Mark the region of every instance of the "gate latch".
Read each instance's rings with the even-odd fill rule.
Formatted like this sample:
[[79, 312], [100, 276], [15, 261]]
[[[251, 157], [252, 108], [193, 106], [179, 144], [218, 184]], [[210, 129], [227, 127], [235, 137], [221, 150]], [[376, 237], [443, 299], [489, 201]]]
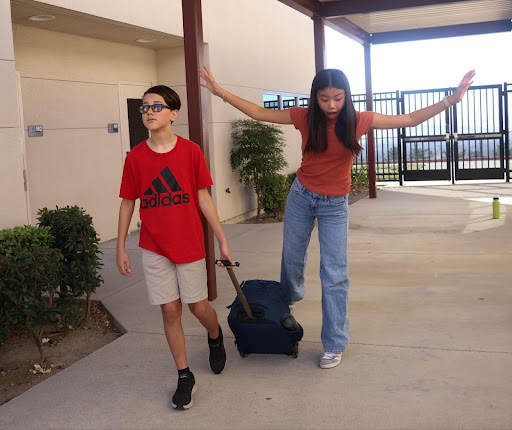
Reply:
[[446, 143], [449, 143], [450, 137], [449, 133], [446, 133], [445, 137]]
[[456, 133], [452, 134], [454, 135], [454, 142], [458, 142], [458, 134]]

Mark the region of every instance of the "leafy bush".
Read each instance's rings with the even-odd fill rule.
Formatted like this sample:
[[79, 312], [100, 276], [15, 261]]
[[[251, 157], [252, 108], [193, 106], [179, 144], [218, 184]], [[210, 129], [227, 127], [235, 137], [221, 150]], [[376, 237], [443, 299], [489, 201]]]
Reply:
[[53, 210], [45, 208], [38, 211], [39, 226], [48, 227], [55, 240], [55, 246], [63, 253], [63, 269], [61, 273], [60, 292], [62, 300], [69, 296], [76, 298], [86, 294], [87, 298], [87, 308], [86, 319], [90, 315], [90, 299], [91, 295], [103, 280], [99, 272], [101, 265], [99, 257], [101, 253], [98, 247], [99, 239], [92, 222], [92, 217], [86, 213], [83, 209], [76, 206], [71, 207], [67, 206]]
[[284, 211], [289, 188], [287, 177], [281, 174], [274, 174], [265, 178], [264, 183], [265, 193], [264, 191], [263, 208], [266, 214], [272, 214], [277, 217], [281, 216]]
[[20, 248], [26, 248], [38, 245], [52, 246], [54, 240], [48, 228], [41, 228], [30, 226], [26, 226], [22, 227], [16, 227], [9, 229], [0, 230], [0, 255], [14, 254]]
[[284, 142], [282, 130], [278, 127], [252, 120], [238, 120], [232, 123], [232, 136], [234, 148], [231, 150], [230, 161], [233, 170], [239, 169], [240, 181], [244, 185], [253, 187], [257, 195], [257, 216], [259, 218], [265, 195], [265, 180], [287, 166], [283, 153]]
[[31, 330], [43, 362], [44, 358], [41, 340], [45, 325], [54, 320], [58, 310], [53, 304], [52, 299], [59, 285], [59, 275], [62, 257], [60, 251], [48, 246], [53, 243], [53, 238], [47, 229], [40, 229], [29, 226], [25, 226], [0, 231], [0, 301], [2, 305], [0, 309], [0, 340], [7, 334], [12, 327], [23, 323]]
[[62, 318], [67, 326], [77, 327], [82, 325], [86, 320], [86, 313], [80, 305], [75, 303], [75, 304], [66, 307], [62, 309]]
[[369, 179], [368, 170], [366, 166], [360, 166], [357, 168], [352, 168], [351, 175], [351, 185], [352, 191], [357, 192], [363, 192], [368, 190], [369, 184]]
[[287, 175], [286, 176], [288, 187], [289, 188], [290, 188], [296, 177], [296, 172], [293, 172]]

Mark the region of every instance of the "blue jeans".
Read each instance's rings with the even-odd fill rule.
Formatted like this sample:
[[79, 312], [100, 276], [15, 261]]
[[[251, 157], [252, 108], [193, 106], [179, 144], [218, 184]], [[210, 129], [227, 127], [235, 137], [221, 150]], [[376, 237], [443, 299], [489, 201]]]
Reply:
[[349, 284], [347, 261], [348, 209], [348, 195], [333, 197], [317, 194], [305, 188], [297, 178], [292, 185], [287, 200], [284, 221], [284, 229], [281, 274], [281, 284], [288, 290], [291, 302], [302, 300], [305, 294], [304, 271], [307, 259], [307, 249], [316, 218], [318, 225], [318, 229], [320, 248], [320, 275], [322, 290], [322, 323], [321, 338], [324, 351], [338, 353], [343, 351], [349, 343], [349, 321], [347, 313], [347, 304]]

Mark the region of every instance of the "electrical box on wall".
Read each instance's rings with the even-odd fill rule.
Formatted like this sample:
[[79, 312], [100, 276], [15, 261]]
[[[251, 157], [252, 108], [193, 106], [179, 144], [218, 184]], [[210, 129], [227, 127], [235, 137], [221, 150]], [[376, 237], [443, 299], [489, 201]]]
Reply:
[[111, 133], [118, 133], [118, 124], [116, 123], [109, 123], [108, 126], [108, 132]]
[[31, 137], [38, 137], [43, 136], [43, 126], [41, 125], [29, 125], [28, 128], [28, 136]]

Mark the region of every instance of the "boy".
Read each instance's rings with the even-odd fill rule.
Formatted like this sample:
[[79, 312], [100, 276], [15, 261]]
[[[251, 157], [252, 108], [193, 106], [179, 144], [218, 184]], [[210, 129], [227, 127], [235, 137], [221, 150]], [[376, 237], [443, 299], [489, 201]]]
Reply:
[[151, 133], [151, 137], [134, 148], [126, 157], [120, 193], [122, 200], [119, 215], [117, 254], [117, 265], [121, 274], [131, 277], [131, 264], [124, 246], [136, 199], [140, 198], [140, 216], [142, 224], [139, 245], [142, 249], [143, 266], [150, 304], [161, 306], [165, 334], [178, 371], [178, 385], [171, 402], [172, 408], [187, 409], [192, 406], [192, 396], [196, 391], [195, 379], [187, 364], [184, 332], [181, 323], [182, 303], [186, 303], [193, 314], [207, 330], [210, 353], [209, 360], [212, 371], [217, 374], [222, 372], [226, 359], [222, 333], [215, 310], [210, 306], [207, 297], [204, 239], [200, 213], [206, 218], [218, 240], [221, 259], [233, 260], [214, 205], [207, 189], [213, 183], [202, 153], [198, 145], [174, 134], [171, 127], [172, 122], [177, 118], [181, 103], [178, 95], [168, 87], [160, 85], [149, 89], [144, 93], [141, 111], [144, 125]]

